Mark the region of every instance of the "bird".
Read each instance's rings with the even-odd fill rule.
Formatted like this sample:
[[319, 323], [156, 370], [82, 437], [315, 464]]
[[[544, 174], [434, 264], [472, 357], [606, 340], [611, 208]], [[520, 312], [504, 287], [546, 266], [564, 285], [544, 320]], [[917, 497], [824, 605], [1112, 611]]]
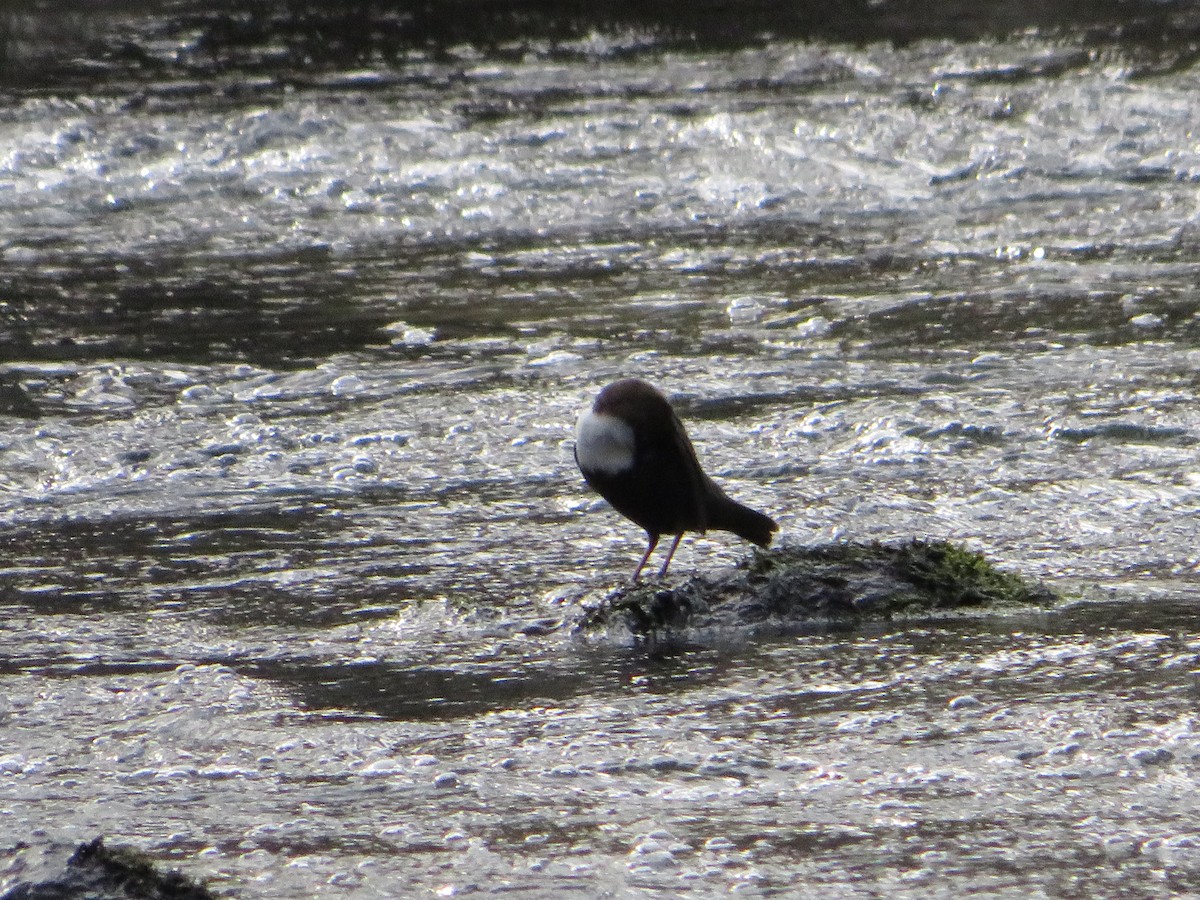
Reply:
[[583, 410], [576, 421], [574, 457], [586, 482], [618, 512], [645, 530], [649, 544], [630, 581], [636, 582], [663, 534], [675, 536], [658, 577], [664, 577], [684, 532], [729, 531], [759, 546], [768, 547], [779, 525], [768, 516], [732, 499], [703, 471], [683, 425], [665, 396], [650, 384], [638, 378], [624, 378], [604, 386], [591, 406]]

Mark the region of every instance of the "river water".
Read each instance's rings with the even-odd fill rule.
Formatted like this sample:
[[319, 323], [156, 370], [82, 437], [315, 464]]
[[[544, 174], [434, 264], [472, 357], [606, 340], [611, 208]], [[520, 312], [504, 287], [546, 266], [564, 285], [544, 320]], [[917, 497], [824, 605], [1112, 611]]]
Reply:
[[[95, 837], [142, 849], [232, 897], [524, 896], [1129, 897], [1200, 892], [1197, 551], [1200, 331], [1200, 72], [1170, 52], [1036, 28], [1008, 38], [849, 43], [781, 38], [729, 48], [679, 48], [638, 30], [481, 51], [469, 42], [354, 67], [137, 75], [96, 63], [87, 86], [32, 83], [3, 92], [0, 135], [0, 890], [36, 875], [54, 848]], [[605, 382], [625, 374], [650, 379], [674, 399], [710, 472], [735, 496], [777, 517], [784, 542], [954, 538], [1072, 598], [1051, 612], [761, 636], [699, 634], [652, 647], [569, 633], [583, 593], [627, 578], [644, 537], [587, 492], [570, 456], [573, 418]], [[748, 551], [730, 536], [688, 539], [676, 556], [675, 575], [729, 564]], [[145, 54], [178, 55], [195, 35], [147, 28]]]

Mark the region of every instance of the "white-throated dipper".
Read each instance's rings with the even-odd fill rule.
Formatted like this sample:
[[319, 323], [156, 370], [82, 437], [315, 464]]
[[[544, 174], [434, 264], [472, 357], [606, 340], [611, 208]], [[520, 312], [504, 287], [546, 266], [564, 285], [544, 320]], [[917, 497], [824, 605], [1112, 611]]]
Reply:
[[587, 483], [617, 511], [647, 531], [649, 544], [631, 579], [635, 582], [663, 534], [675, 537], [658, 576], [664, 576], [684, 531], [724, 530], [766, 548], [778, 526], [771, 518], [731, 499], [701, 468], [689, 438], [667, 399], [658, 390], [640, 379], [628, 378], [611, 383], [600, 392], [590, 409], [583, 410], [576, 423], [575, 459]]

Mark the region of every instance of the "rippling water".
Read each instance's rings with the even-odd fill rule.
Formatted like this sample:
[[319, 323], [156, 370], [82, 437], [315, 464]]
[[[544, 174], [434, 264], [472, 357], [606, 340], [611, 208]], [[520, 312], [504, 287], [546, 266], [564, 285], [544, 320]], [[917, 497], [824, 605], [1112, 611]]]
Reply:
[[[105, 81], [90, 90], [10, 89], [0, 110], [0, 693], [0, 891], [36, 872], [46, 848], [96, 836], [144, 848], [233, 896], [616, 895], [1105, 896], [1200, 890], [1195, 778], [1197, 440], [1199, 87], [1196, 69], [1064, 34], [898, 44], [787, 40], [691, 51], [636, 35], [494, 53], [465, 44], [366, 68]], [[641, 551], [641, 536], [586, 492], [570, 458], [573, 417], [606, 380], [628, 373], [659, 383], [678, 404], [709, 470], [737, 496], [774, 514], [793, 543], [933, 536], [960, 540], [1085, 602], [1040, 617], [881, 626], [861, 634], [820, 630], [747, 646], [743, 635], [698, 636], [654, 649], [564, 635], [582, 590], [623, 579]], [[680, 548], [679, 573], [734, 561], [745, 549], [719, 535]]]

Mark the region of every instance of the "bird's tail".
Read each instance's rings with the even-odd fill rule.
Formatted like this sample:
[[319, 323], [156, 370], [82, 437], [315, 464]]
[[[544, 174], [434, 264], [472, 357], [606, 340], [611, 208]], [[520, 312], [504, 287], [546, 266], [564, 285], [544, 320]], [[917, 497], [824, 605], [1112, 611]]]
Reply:
[[759, 546], [766, 547], [770, 545], [774, 532], [778, 531], [778, 524], [768, 516], [733, 500], [722, 493], [717, 493], [709, 498], [708, 519], [708, 529], [729, 531]]

